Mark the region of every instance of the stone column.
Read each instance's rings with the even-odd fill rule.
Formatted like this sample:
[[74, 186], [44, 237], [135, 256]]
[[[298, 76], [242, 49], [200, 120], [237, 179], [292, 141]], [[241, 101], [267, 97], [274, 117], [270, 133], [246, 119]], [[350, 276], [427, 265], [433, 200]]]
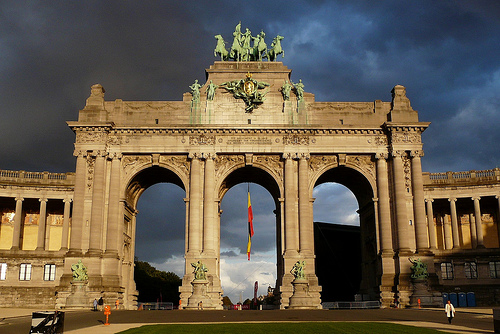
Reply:
[[285, 163], [285, 170], [284, 174], [285, 182], [285, 220], [284, 224], [285, 228], [285, 255], [296, 255], [298, 249], [297, 238], [298, 234], [297, 225], [297, 212], [296, 208], [297, 202], [297, 193], [296, 172], [292, 154], [284, 155]]
[[109, 158], [111, 158], [110, 180], [109, 187], [109, 197], [108, 208], [107, 223], [106, 246], [105, 257], [118, 257], [119, 248], [123, 242], [123, 218], [119, 216], [120, 198], [120, 174], [121, 170], [120, 166], [121, 160], [121, 155], [115, 154]]
[[189, 231], [188, 240], [188, 253], [193, 253], [193, 255], [199, 255], [201, 250], [201, 231], [202, 233], [200, 215], [201, 193], [202, 191], [200, 181], [201, 170], [199, 156], [195, 154], [191, 156], [191, 168], [189, 196], [189, 218], [188, 227]]
[[458, 224], [456, 208], [456, 198], [449, 198], [450, 206], [451, 220], [452, 230], [453, 244], [453, 248], [460, 248], [460, 241], [459, 237]]
[[471, 243], [472, 249], [476, 249], [477, 247], [477, 243], [476, 224], [474, 216], [474, 214], [470, 213], [469, 216], [469, 222], [471, 239]]
[[62, 233], [61, 246], [61, 250], [66, 250], [68, 249], [69, 229], [70, 211], [71, 205], [71, 199], [63, 199], [64, 205], [63, 222]]
[[215, 157], [212, 153], [206, 156], [205, 167], [204, 198], [204, 206], [203, 204], [204, 212], [204, 224], [203, 253], [211, 255], [215, 255], [216, 245], [215, 246], [216, 218], [215, 185], [215, 174], [214, 159]]
[[423, 187], [423, 183], [421, 163], [421, 156], [423, 156], [423, 151], [411, 151], [412, 160], [411, 161], [412, 179], [413, 201], [413, 206], [415, 223], [416, 245], [417, 253], [429, 253], [429, 248], [428, 237], [426, 225], [425, 204]]
[[451, 233], [451, 227], [448, 227], [451, 225], [447, 222], [446, 215], [444, 214], [441, 216], [442, 220], [442, 225], [444, 237], [445, 244], [444, 245], [444, 249], [452, 249], [453, 247], [452, 236], [450, 235]]
[[39, 199], [40, 203], [40, 207], [39, 224], [38, 228], [37, 245], [36, 250], [45, 250], [45, 245], [46, 227], [46, 223], [47, 211], [46, 213], [47, 205], [47, 201], [49, 201], [45, 198], [41, 198]]
[[20, 248], [20, 236], [21, 232], [22, 216], [22, 203], [24, 199], [25, 198], [19, 197], [15, 197], [16, 205], [14, 220], [13, 238], [11, 250], [19, 250]]
[[474, 201], [474, 209], [476, 226], [477, 242], [477, 248], [484, 248], [483, 232], [482, 227], [482, 217], [480, 207], [480, 197], [475, 197], [471, 199]]
[[390, 209], [390, 201], [388, 175], [387, 162], [388, 154], [376, 154], [377, 164], [376, 163], [378, 202], [377, 200], [378, 208], [379, 238], [382, 266], [382, 274], [380, 290], [380, 295], [383, 308], [384, 307], [390, 307], [391, 303], [393, 303], [394, 295], [393, 290], [395, 273], [394, 252], [392, 240], [392, 227]]
[[314, 237], [313, 218], [311, 212], [311, 203], [309, 193], [309, 185], [308, 168], [309, 170], [308, 159], [310, 158], [309, 154], [303, 154], [299, 160], [298, 173], [299, 207], [299, 234], [300, 250], [301, 254], [310, 255], [314, 254]]
[[395, 151], [393, 154], [393, 164], [394, 180], [395, 190], [396, 212], [397, 226], [398, 246], [399, 252], [410, 253], [410, 245], [408, 235], [408, 218], [406, 212], [406, 202], [405, 179], [402, 157], [406, 153], [403, 151]]
[[104, 220], [103, 222], [104, 214], [104, 203], [105, 167], [105, 158], [102, 152], [97, 151], [94, 172], [92, 200], [92, 207], [90, 225], [90, 234], [88, 255], [101, 255], [103, 249], [102, 240]]
[[388, 177], [387, 162], [387, 154], [380, 154], [376, 156], [377, 160], [377, 179], [378, 201], [378, 209], [380, 229], [380, 247], [382, 254], [386, 253], [392, 257], [393, 253], [392, 236], [392, 231], [390, 209], [390, 201]]
[[428, 227], [430, 243], [430, 249], [432, 250], [436, 250], [437, 248], [437, 243], [436, 230], [434, 222], [433, 204], [433, 199], [426, 199], [427, 211], [427, 215]]
[[71, 232], [70, 239], [70, 247], [68, 255], [72, 255], [76, 257], [82, 255], [83, 238], [84, 216], [84, 201], [86, 185], [87, 160], [85, 155], [80, 152], [77, 157], [76, 165], [75, 186], [73, 202], [73, 211]]

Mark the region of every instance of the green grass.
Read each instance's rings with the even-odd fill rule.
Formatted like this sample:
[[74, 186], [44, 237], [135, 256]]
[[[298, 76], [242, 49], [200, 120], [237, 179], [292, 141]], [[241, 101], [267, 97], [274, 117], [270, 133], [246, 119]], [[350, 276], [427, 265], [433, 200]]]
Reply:
[[131, 329], [118, 333], [125, 334], [140, 334], [145, 333], [149, 334], [176, 333], [191, 334], [189, 333], [204, 334], [214, 333], [221, 334], [228, 333], [249, 334], [290, 333], [317, 334], [315, 333], [348, 334], [378, 334], [389, 334], [393, 333], [402, 334], [434, 334], [443, 332], [431, 329], [396, 324], [372, 322], [288, 322], [284, 323], [238, 323], [216, 324], [177, 324], [155, 325], [148, 325], [133, 329]]

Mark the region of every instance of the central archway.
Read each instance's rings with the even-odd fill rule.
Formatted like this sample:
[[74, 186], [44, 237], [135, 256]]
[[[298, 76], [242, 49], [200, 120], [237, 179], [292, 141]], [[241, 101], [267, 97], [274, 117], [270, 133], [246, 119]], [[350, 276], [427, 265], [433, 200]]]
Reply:
[[[266, 295], [269, 287], [275, 288], [277, 278], [276, 271], [277, 256], [276, 251], [276, 227], [275, 204], [269, 192], [261, 186], [254, 183], [241, 183], [231, 188], [225, 195], [221, 202], [221, 242], [220, 249], [221, 281], [223, 292], [234, 304], [240, 300], [252, 299], [254, 294], [255, 282], [259, 282], [257, 296]], [[253, 214], [253, 222], [254, 234], [251, 240], [250, 260], [247, 255], [248, 233], [247, 194], [248, 190], [251, 197], [251, 203]]]
[[[279, 203], [279, 188], [274, 178], [261, 168], [250, 166], [244, 166], [231, 171], [222, 181], [219, 193], [221, 200], [220, 220], [221, 228], [221, 277], [225, 295], [229, 295], [233, 303], [237, 301], [236, 297], [240, 292], [244, 292], [244, 299], [249, 298], [253, 295], [253, 285], [255, 280], [259, 281], [259, 288], [267, 290], [268, 286], [277, 286], [277, 271], [281, 248], [280, 232], [281, 226]], [[254, 215], [254, 226], [255, 234], [252, 240], [252, 247], [251, 262], [245, 263], [247, 240], [247, 190], [250, 190], [252, 206]], [[225, 249], [231, 242], [231, 238], [240, 240], [237, 252], [241, 254], [239, 262], [232, 265], [231, 270], [238, 266], [241, 272], [237, 275], [233, 275], [238, 281], [228, 283], [229, 275], [226, 271], [229, 267], [230, 255], [224, 253]], [[269, 256], [264, 257], [259, 255], [259, 259], [255, 259], [255, 250], [268, 247], [267, 254], [271, 251], [276, 253], [270, 255], [273, 261], [273, 266], [266, 262]], [[235, 227], [227, 228], [234, 223], [240, 224], [239, 234], [231, 236], [230, 232]], [[265, 278], [255, 271], [265, 266]], [[231, 211], [237, 207], [239, 212]], [[231, 204], [237, 197], [237, 203]], [[234, 251], [229, 251], [234, 256]]]

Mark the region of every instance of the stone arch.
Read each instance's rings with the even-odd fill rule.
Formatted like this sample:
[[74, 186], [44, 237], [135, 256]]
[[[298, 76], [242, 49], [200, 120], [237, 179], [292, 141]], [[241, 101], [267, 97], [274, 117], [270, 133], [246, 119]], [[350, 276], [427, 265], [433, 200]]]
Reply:
[[[187, 192], [189, 188], [188, 176], [189, 172], [189, 165], [185, 156], [161, 156], [158, 162], [154, 164], [150, 156], [136, 157], [138, 156], [127, 156], [122, 159], [122, 166], [125, 175], [123, 185], [122, 193], [128, 204], [135, 208], [140, 195], [149, 187], [157, 183], [168, 182], [175, 184]], [[127, 158], [134, 162], [134, 166], [127, 169]]]
[[[229, 178], [230, 182], [228, 185], [228, 178], [235, 172], [243, 168], [247, 168], [246, 171], [250, 171], [249, 179], [267, 189], [275, 199], [282, 197], [283, 191], [283, 186], [282, 171], [283, 165], [279, 155], [268, 155], [250, 156], [250, 162], [245, 162], [243, 155], [221, 155], [216, 158], [217, 183], [216, 187], [219, 198], [222, 198], [227, 191], [233, 186], [244, 181], [238, 182]], [[275, 183], [275, 187], [269, 188], [267, 182]], [[256, 174], [260, 175], [265, 177], [259, 179]]]
[[[341, 167], [349, 168], [356, 171], [363, 176], [370, 186], [373, 194], [377, 194], [375, 163], [371, 155], [354, 155], [350, 156], [324, 155], [312, 155], [309, 162], [310, 172], [310, 176], [309, 193], [312, 195], [313, 188], [317, 186], [320, 179], [330, 170], [334, 168]], [[346, 185], [346, 187], [350, 187]]]

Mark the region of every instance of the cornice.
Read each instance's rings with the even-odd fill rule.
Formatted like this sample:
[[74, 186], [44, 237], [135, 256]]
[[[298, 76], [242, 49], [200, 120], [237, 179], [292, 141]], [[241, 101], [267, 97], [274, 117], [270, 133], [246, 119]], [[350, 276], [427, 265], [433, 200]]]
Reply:
[[379, 128], [288, 128], [284, 128], [274, 127], [270, 128], [262, 127], [248, 127], [232, 128], [210, 127], [197, 128], [185, 127], [116, 127], [110, 130], [110, 134], [119, 135], [142, 134], [177, 134], [181, 135], [204, 134], [232, 135], [239, 134], [260, 134], [277, 135], [292, 134], [315, 135], [380, 135], [384, 133], [383, 129]]

